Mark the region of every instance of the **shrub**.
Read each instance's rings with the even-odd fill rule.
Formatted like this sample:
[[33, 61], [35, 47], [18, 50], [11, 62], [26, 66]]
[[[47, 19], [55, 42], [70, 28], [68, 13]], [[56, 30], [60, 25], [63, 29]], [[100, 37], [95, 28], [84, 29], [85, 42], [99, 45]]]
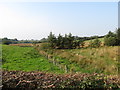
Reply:
[[52, 49], [51, 48], [49, 43], [41, 43], [40, 48], [40, 49], [44, 50], [48, 49]]
[[120, 44], [120, 28], [118, 29], [117, 29], [115, 33], [114, 33], [110, 31], [108, 33], [105, 37], [104, 39], [105, 45], [110, 46], [119, 46]]
[[94, 48], [100, 47], [101, 43], [101, 41], [97, 38], [93, 41], [91, 41], [89, 46], [92, 47], [96, 47]]
[[109, 46], [113, 46], [117, 45], [117, 38], [115, 37], [110, 37], [112, 36], [108, 37], [105, 37], [104, 39], [105, 45]]

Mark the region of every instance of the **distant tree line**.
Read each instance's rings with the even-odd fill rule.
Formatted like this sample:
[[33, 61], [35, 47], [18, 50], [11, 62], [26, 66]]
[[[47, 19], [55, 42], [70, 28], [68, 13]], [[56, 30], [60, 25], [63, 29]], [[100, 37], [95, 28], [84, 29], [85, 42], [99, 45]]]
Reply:
[[2, 44], [7, 44], [5, 45], [13, 44], [17, 44], [18, 42], [19, 41], [15, 38], [16, 39], [8, 39], [6, 36], [4, 39], [3, 37], [0, 41]]
[[5, 45], [13, 44], [26, 43], [40, 43], [40, 41], [38, 40], [32, 40], [34, 39], [30, 40], [17, 40], [16, 38], [14, 39], [8, 39], [6, 36], [5, 38], [1, 38], [0, 41], [1, 44], [7, 44]]
[[91, 40], [90, 44], [89, 42], [89, 47], [100, 47], [101, 45], [101, 40], [100, 42], [99, 38], [104, 38], [104, 45], [109, 46], [120, 46], [120, 28], [119, 28], [114, 32], [109, 31], [108, 34], [107, 34], [103, 36], [98, 36], [84, 37], [72, 36], [72, 34], [70, 33], [67, 35], [66, 33], [64, 36], [60, 34], [57, 36], [55, 36], [51, 31], [50, 33], [48, 37], [49, 38], [43, 38], [40, 40], [17, 40], [16, 38], [14, 39], [8, 39], [7, 37], [3, 38], [0, 38], [0, 43], [3, 44], [9, 45], [10, 44], [25, 43], [35, 43], [33, 44], [39, 43], [43, 43], [47, 42], [49, 43], [51, 48], [66, 49], [70, 49], [83, 47], [84, 45], [84, 41], [89, 40]]

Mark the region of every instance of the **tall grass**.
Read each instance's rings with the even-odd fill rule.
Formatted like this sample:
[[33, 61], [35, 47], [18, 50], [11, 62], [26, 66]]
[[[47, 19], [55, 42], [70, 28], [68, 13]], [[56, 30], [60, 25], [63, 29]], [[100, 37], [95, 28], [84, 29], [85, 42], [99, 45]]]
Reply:
[[[78, 63], [79, 63], [80, 67], [84, 68], [86, 70], [90, 70], [90, 72], [104, 73], [107, 74], [118, 74], [118, 65], [117, 67], [118, 61], [117, 57], [118, 55], [118, 47], [114, 46], [115, 47], [109, 47], [93, 48], [81, 49], [69, 50], [66, 52], [70, 52], [74, 54], [74, 56], [72, 60]], [[76, 57], [79, 57], [77, 60]]]
[[[118, 48], [117, 46], [111, 47], [113, 46], [109, 47], [105, 46], [104, 47], [96, 48], [89, 48], [73, 49], [46, 49], [42, 49], [42, 51], [46, 52], [47, 55], [49, 55], [49, 54], [54, 57], [58, 57], [55, 59], [57, 60], [61, 63], [59, 64], [63, 64], [68, 66], [69, 71], [74, 72], [92, 73], [94, 72], [96, 73], [113, 74], [118, 74], [118, 58], [117, 60], [118, 52]], [[40, 47], [39, 46], [38, 51], [41, 51]], [[43, 54], [44, 56], [44, 53]]]

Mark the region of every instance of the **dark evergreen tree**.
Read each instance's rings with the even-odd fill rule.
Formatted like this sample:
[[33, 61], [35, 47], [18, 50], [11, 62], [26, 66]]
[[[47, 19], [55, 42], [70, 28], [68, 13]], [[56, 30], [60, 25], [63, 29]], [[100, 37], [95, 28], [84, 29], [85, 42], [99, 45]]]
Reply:
[[57, 47], [57, 48], [62, 49], [60, 48], [64, 48], [64, 44], [62, 35], [59, 34], [58, 38], [57, 39], [57, 45], [56, 43]]
[[112, 32], [110, 30], [106, 36], [107, 37], [115, 37], [117, 35]]
[[66, 33], [64, 37], [63, 36], [64, 48], [66, 48], [67, 49], [69, 45], [68, 35]]
[[68, 38], [68, 48], [73, 48], [74, 38], [71, 33], [69, 33]]
[[50, 44], [51, 49], [52, 48], [56, 48], [56, 36], [55, 38], [54, 33], [53, 35], [51, 31], [50, 34], [48, 37], [48, 41]]

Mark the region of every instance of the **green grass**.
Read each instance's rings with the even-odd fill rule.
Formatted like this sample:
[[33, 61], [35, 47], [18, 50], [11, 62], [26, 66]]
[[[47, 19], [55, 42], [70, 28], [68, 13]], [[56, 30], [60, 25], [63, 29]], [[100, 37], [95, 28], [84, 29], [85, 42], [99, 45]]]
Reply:
[[[71, 49], [65, 49], [63, 50], [59, 49], [55, 49], [47, 50], [47, 53], [53, 56], [51, 59], [48, 59], [43, 56], [45, 55], [41, 56], [33, 47], [23, 47], [15, 46], [3, 45], [2, 50], [3, 51], [2, 56], [3, 63], [2, 68], [8, 70], [14, 70], [31, 71], [43, 71], [57, 73], [64, 73], [66, 72], [65, 68], [67, 67], [67, 73], [75, 72], [88, 73], [93, 73], [93, 72], [97, 73], [112, 74], [118, 74], [118, 70], [117, 63], [118, 65], [117, 57], [118, 51], [117, 53], [118, 47], [114, 46], [115, 47], [109, 47], [91, 48]], [[52, 59], [54, 58], [55, 62], [55, 63], [53, 63]], [[38, 52], [40, 50], [39, 48]], [[55, 64], [56, 62], [58, 64]]]
[[15, 70], [30, 71], [43, 71], [48, 72], [59, 73], [63, 73], [63, 71], [61, 70], [56, 66], [51, 63], [44, 57], [38, 54], [38, 52], [32, 47], [23, 47], [15, 46], [3, 45], [2, 48], [2, 57], [3, 63], [2, 68], [6, 70]]
[[[102, 42], [104, 42], [104, 38], [97, 38]], [[86, 40], [85, 42], [90, 42], [96, 40], [94, 39], [90, 40]]]
[[105, 47], [93, 48], [89, 48], [73, 49], [62, 49], [62, 50], [60, 49], [48, 50], [47, 53], [52, 54], [53, 54], [54, 57], [58, 57], [56, 59], [60, 62], [61, 66], [63, 64], [68, 66], [68, 69], [71, 73], [71, 71], [75, 72], [88, 73], [102, 73], [110, 75], [112, 75], [110, 74], [114, 75], [118, 74], [118, 59], [117, 61], [118, 47], [116, 46], [109, 46], [111, 47], [103, 46]]

